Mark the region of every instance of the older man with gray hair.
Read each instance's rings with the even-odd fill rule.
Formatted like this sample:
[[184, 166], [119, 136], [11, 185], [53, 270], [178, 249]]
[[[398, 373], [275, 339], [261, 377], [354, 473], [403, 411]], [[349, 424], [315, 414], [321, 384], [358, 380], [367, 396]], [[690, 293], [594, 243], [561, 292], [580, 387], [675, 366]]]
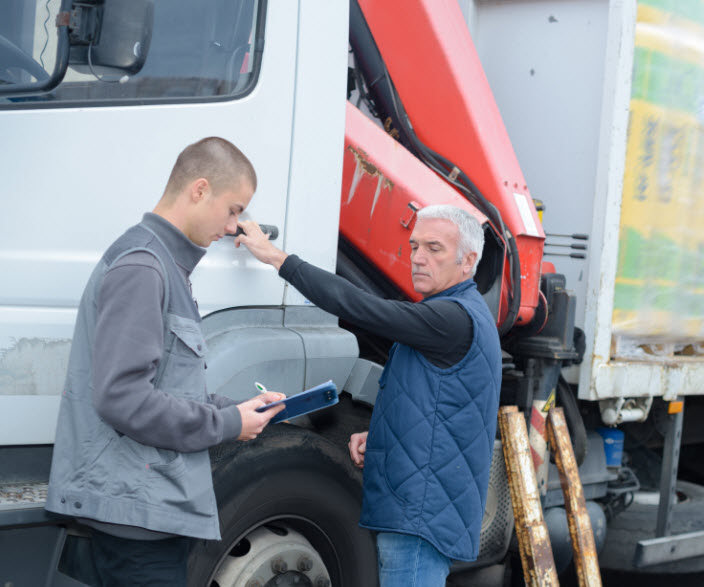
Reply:
[[410, 238], [413, 287], [424, 299], [417, 303], [381, 299], [358, 288], [347, 281], [276, 249], [253, 221], [239, 222], [246, 234], [238, 237], [236, 244], [244, 244], [260, 260], [275, 267], [281, 276], [319, 307], [373, 333], [395, 341], [379, 382], [379, 392], [368, 431], [352, 435], [349, 444], [351, 459], [364, 470], [364, 497], [360, 525], [376, 532], [381, 587], [444, 586], [452, 559], [471, 561], [477, 557], [495, 435], [501, 376], [501, 349], [495, 322], [472, 277], [482, 254], [484, 239], [480, 223], [464, 209], [440, 204], [421, 209]]

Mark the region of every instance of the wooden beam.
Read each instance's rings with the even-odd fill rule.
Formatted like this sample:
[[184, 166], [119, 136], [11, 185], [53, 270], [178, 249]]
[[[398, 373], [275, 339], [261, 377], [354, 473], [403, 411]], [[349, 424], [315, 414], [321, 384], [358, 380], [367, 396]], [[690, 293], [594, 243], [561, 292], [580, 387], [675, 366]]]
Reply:
[[524, 416], [515, 406], [502, 406], [499, 411], [499, 423], [502, 439], [502, 443], [514, 513], [515, 525], [525, 582], [530, 587], [540, 587], [559, 586], [551, 545], [546, 525], [543, 517], [538, 486], [532, 460], [526, 424]]
[[602, 585], [596, 547], [591, 522], [586, 507], [586, 503], [577, 465], [567, 426], [562, 408], [550, 408], [548, 415], [548, 437], [554, 456], [559, 475], [564, 497], [569, 531], [573, 548], [574, 562], [580, 587], [598, 587]]

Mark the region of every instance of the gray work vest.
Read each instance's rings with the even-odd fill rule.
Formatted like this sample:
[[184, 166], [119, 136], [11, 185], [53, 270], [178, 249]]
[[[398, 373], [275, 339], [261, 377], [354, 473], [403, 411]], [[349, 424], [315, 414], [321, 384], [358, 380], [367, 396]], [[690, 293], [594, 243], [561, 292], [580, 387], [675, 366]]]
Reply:
[[198, 313], [186, 283], [171, 254], [154, 232], [141, 223], [131, 228], [108, 249], [93, 272], [80, 302], [64, 390], [61, 400], [46, 507], [50, 511], [78, 518], [88, 518], [108, 523], [129, 525], [156, 531], [205, 539], [221, 539], [208, 450], [185, 453], [144, 445], [116, 431], [99, 417], [92, 404], [92, 352], [97, 313], [97, 301], [103, 279], [112, 265], [125, 255], [137, 251], [145, 251], [154, 255], [161, 265], [164, 282], [164, 354], [159, 362], [154, 382], [155, 388], [189, 400], [207, 402], [204, 358], [206, 350]]

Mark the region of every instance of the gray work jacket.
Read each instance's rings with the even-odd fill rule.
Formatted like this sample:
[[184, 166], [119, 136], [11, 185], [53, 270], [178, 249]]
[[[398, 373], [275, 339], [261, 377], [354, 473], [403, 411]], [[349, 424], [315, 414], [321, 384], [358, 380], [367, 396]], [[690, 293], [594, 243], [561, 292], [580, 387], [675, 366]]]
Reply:
[[97, 301], [103, 279], [110, 267], [126, 255], [138, 251], [148, 252], [158, 259], [164, 278], [163, 314], [164, 332], [164, 354], [158, 364], [154, 381], [154, 388], [191, 402], [210, 403], [206, 390], [204, 355], [206, 350], [198, 313], [185, 281], [168, 249], [154, 231], [144, 221], [129, 230], [110, 247], [94, 270], [81, 299], [59, 414], [46, 508], [51, 512], [114, 524], [128, 525], [155, 531], [207, 539], [221, 539], [208, 450], [181, 452], [143, 444], [119, 432], [100, 418], [93, 405], [92, 388], [92, 352], [97, 312]]

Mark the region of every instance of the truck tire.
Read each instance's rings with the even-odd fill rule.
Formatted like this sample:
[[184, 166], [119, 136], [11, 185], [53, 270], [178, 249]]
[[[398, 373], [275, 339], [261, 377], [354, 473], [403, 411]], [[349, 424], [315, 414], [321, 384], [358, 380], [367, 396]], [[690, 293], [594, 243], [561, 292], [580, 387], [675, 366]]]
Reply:
[[211, 452], [214, 487], [218, 503], [222, 541], [196, 541], [189, 560], [189, 587], [208, 587], [263, 586], [273, 579], [277, 585], [350, 586], [373, 586], [378, 584], [375, 542], [372, 534], [358, 526], [362, 492], [360, 471], [353, 466], [348, 454], [315, 433], [285, 424], [270, 425], [257, 439], [247, 442], [230, 442], [215, 447]]

